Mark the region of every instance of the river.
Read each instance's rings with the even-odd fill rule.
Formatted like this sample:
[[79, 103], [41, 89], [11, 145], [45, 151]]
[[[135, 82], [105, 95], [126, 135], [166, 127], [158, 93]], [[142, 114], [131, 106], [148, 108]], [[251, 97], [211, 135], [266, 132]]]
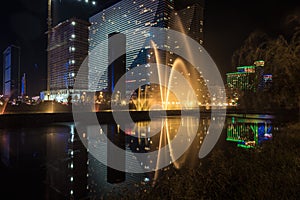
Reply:
[[[65, 123], [54, 123], [40, 126], [30, 127], [4, 128], [0, 129], [1, 183], [1, 196], [7, 195], [12, 199], [22, 197], [26, 199], [92, 199], [92, 197], [100, 197], [104, 199], [110, 195], [120, 195], [124, 191], [133, 191], [141, 185], [154, 184], [161, 171], [166, 170], [171, 167], [179, 169], [183, 166], [192, 167], [200, 163], [199, 152], [208, 134], [215, 134], [209, 128], [213, 120], [208, 117], [202, 117], [198, 119], [191, 117], [172, 117], [155, 118], [151, 121], [136, 122], [132, 124], [127, 124], [123, 132], [117, 124], [101, 124], [101, 130], [98, 126], [86, 127], [85, 131], [77, 131], [75, 124], [71, 122]], [[255, 148], [272, 139], [274, 134], [281, 127], [273, 115], [227, 115], [219, 136], [213, 148], [225, 148], [229, 145], [234, 145], [238, 148]], [[124, 151], [115, 155], [99, 135], [107, 135], [110, 140]], [[126, 172], [105, 166], [116, 159], [121, 162], [117, 164], [126, 166]], [[136, 154], [148, 154], [145, 160], [132, 156]], [[181, 152], [176, 152], [180, 144], [189, 146]], [[171, 143], [183, 133], [183, 137], [178, 139], [179, 143]], [[134, 173], [134, 171], [144, 170], [146, 173]], [[160, 169], [153, 173], [152, 168]], [[149, 154], [156, 151], [158, 154]], [[164, 165], [167, 161], [169, 165]]]

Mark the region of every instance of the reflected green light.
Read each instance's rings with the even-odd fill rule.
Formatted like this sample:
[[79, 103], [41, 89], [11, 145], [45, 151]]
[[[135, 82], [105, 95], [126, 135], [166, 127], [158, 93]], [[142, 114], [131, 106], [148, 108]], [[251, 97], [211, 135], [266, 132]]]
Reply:
[[247, 145], [241, 144], [237, 144], [238, 147], [245, 148], [247, 149], [254, 148], [254, 146]]

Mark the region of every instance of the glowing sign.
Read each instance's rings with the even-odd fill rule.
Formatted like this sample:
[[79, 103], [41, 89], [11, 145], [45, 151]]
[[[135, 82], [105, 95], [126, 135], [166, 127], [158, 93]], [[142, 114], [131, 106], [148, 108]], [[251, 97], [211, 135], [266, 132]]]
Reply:
[[265, 76], [263, 77], [265, 82], [270, 81], [272, 81], [272, 75], [270, 74], [265, 74], [267, 75], [263, 75]]

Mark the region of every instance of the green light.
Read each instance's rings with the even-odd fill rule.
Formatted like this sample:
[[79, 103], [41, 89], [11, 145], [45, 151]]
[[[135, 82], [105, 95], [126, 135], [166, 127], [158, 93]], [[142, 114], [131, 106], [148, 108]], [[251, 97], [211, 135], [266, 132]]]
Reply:
[[247, 149], [254, 148], [253, 146], [241, 144], [237, 144], [238, 147], [245, 148]]
[[252, 69], [256, 67], [254, 66], [239, 66], [241, 67], [237, 67], [237, 69], [247, 69], [252, 68]]
[[240, 142], [244, 142], [244, 140], [232, 138], [226, 138], [227, 141]]

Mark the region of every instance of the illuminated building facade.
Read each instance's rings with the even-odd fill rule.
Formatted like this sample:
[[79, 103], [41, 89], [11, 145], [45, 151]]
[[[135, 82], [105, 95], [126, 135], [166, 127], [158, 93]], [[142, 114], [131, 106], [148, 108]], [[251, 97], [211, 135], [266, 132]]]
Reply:
[[[261, 61], [256, 61], [255, 60], [254, 65], [248, 66], [241, 66], [237, 67], [237, 71], [235, 72], [228, 73], [226, 74], [227, 78], [227, 87], [231, 89], [236, 89], [242, 91], [248, 91], [255, 92], [264, 89], [266, 84], [267, 78], [271, 76], [272, 78], [272, 74], [267, 77], [264, 75], [264, 71], [263, 69], [264, 65], [264, 61], [260, 60]], [[268, 81], [270, 80], [269, 78]]]
[[[80, 19], [72, 18], [57, 25], [51, 29], [49, 45], [48, 52], [48, 63], [50, 70], [50, 79], [49, 84], [50, 92], [49, 96], [50, 100], [56, 99], [60, 101], [65, 101], [67, 96], [68, 96], [77, 92], [73, 90], [77, 73], [83, 62], [86, 58], [88, 54], [88, 33], [89, 23]], [[87, 89], [87, 79], [81, 80], [76, 89], [81, 90]], [[87, 69], [81, 68], [82, 73], [87, 73]]]
[[172, 23], [171, 27], [175, 30], [181, 32], [185, 31], [185, 34], [189, 36], [195, 40], [200, 44], [203, 45], [203, 37], [204, 39], [203, 31], [203, 27], [204, 23], [203, 19], [204, 15], [204, 3], [200, 1], [196, 2], [198, 3], [191, 4], [187, 4], [187, 6], [183, 9], [178, 10], [173, 12], [171, 17], [172, 19]]
[[[174, 45], [168, 40], [166, 35], [156, 35], [150, 32], [146, 27], [158, 27], [176, 30], [187, 34], [201, 44], [203, 43], [203, 2], [201, 1], [197, 4], [186, 6], [185, 9], [180, 8], [180, 11], [175, 10], [175, 3], [171, 0], [145, 0], [139, 1], [127, 0], [123, 0], [109, 7], [91, 17], [89, 21], [91, 25], [90, 29], [89, 64], [88, 81], [89, 79], [89, 90], [94, 91], [100, 91], [108, 87], [108, 50], [108, 35], [115, 32], [124, 33], [126, 38], [126, 70], [143, 65], [147, 68], [147, 63], [154, 60], [153, 46], [151, 46], [151, 37], [159, 38], [163, 46]], [[127, 82], [126, 87], [130, 91], [130, 82], [140, 82], [147, 85], [148, 83], [145, 77], [135, 74], [131, 74], [126, 77]], [[172, 66], [174, 60], [174, 56], [170, 56], [169, 53], [164, 52], [159, 54], [161, 62], [167, 66]], [[142, 46], [138, 50], [133, 46]]]
[[20, 92], [20, 56], [21, 52], [20, 47], [13, 45], [9, 45], [3, 53], [3, 95], [6, 97], [12, 98], [16, 98], [19, 96]]

